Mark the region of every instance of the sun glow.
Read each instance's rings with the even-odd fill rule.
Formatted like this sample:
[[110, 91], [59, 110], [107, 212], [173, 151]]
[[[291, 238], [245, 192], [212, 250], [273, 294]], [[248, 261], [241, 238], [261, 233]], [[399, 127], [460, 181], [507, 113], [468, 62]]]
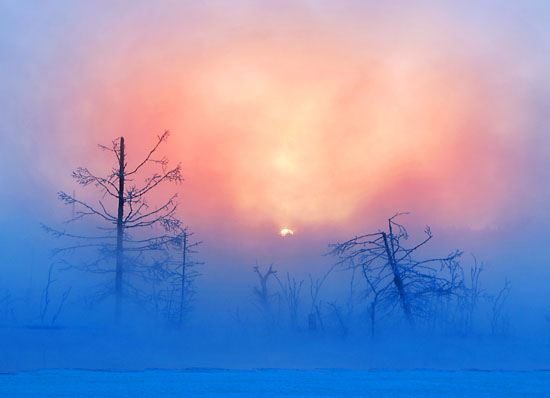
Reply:
[[285, 237], [289, 235], [294, 235], [294, 231], [290, 229], [286, 228], [282, 228], [284, 229], [281, 229], [280, 234], [281, 236]]
[[[216, 20], [211, 21], [222, 30], [200, 45], [185, 42], [170, 44], [161, 37], [135, 49], [141, 66], [129, 72], [124, 66], [124, 47], [102, 48], [102, 63], [96, 64], [97, 56], [86, 61], [90, 91], [65, 88], [75, 99], [67, 103], [79, 113], [69, 120], [63, 140], [68, 146], [78, 144], [72, 130], [105, 131], [105, 136], [90, 138], [90, 142], [109, 142], [113, 131], [132, 131], [127, 140], [140, 148], [153, 131], [166, 127], [173, 132], [168, 157], [174, 160], [185, 159], [186, 195], [184, 206], [203, 221], [230, 218], [246, 225], [266, 225], [274, 234], [278, 226], [282, 237], [281, 222], [299, 229], [357, 222], [370, 215], [391, 213], [397, 209], [434, 214], [461, 225], [487, 225], [508, 199], [505, 188], [515, 180], [507, 154], [515, 148], [513, 133], [522, 131], [522, 118], [515, 113], [517, 95], [485, 96], [494, 87], [503, 87], [504, 74], [485, 74], [485, 49], [472, 53], [471, 58], [455, 58], [456, 40], [463, 38], [452, 29], [443, 35], [433, 35], [431, 24], [406, 40], [399, 35], [373, 34], [358, 21], [357, 29], [319, 32], [296, 25], [298, 34], [287, 38], [286, 23], [275, 22], [266, 35], [248, 29], [224, 32]], [[485, 159], [482, 164], [466, 161], [480, 156]], [[503, 204], [495, 207], [495, 197]]]

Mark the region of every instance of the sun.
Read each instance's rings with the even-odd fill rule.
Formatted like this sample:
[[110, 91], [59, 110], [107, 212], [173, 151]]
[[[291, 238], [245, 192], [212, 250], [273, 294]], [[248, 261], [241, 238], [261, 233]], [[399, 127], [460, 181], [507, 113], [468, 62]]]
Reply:
[[284, 229], [281, 229], [280, 234], [281, 236], [285, 237], [289, 235], [294, 235], [294, 231], [290, 229], [286, 228], [282, 228]]

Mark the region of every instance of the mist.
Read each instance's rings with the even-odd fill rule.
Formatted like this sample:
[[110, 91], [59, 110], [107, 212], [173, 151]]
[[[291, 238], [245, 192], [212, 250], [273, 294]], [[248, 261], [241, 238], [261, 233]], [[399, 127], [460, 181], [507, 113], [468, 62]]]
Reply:
[[[548, 5], [543, 2], [491, 2], [481, 5], [469, 1], [456, 5], [403, 5], [348, 1], [338, 5], [328, 2], [214, 2], [210, 5], [170, 1], [160, 4], [118, 1], [71, 4], [0, 4], [0, 135], [2, 139], [0, 215], [0, 371], [54, 368], [106, 369], [191, 368], [506, 369], [523, 370], [550, 368], [550, 269], [547, 258], [550, 188], [550, 134], [548, 130], [549, 58]], [[120, 296], [115, 287], [115, 234], [100, 247], [58, 251], [71, 245], [66, 234], [96, 234], [116, 225], [117, 202], [99, 186], [74, 179], [73, 171], [84, 166], [96, 175], [116, 174], [117, 139], [125, 138], [129, 170], [139, 165], [166, 130], [170, 132], [153, 159], [167, 159], [166, 164], [150, 163], [127, 184], [147, 184], [151, 175], [181, 167], [181, 181], [164, 181], [146, 197], [150, 210], [163, 206], [175, 192], [174, 206], [162, 220], [123, 234], [135, 242], [159, 235], [166, 239], [135, 254], [136, 274], [124, 274]], [[425, 240], [427, 224], [433, 237], [413, 255], [415, 260], [438, 259], [432, 271], [439, 283], [450, 283], [446, 267], [456, 261], [461, 272], [455, 284], [433, 287], [410, 297], [415, 328], [407, 321], [405, 300], [389, 285], [372, 327], [373, 294], [359, 260], [343, 261], [331, 246], [365, 234], [387, 232], [389, 218], [403, 211], [397, 222], [408, 230], [400, 242], [408, 249]], [[183, 235], [198, 243], [184, 260], [193, 263], [193, 279], [179, 281]], [[80, 214], [79, 201], [103, 206], [108, 220], [85, 217], [66, 224]], [[471, 269], [481, 265], [476, 303], [472, 305]], [[261, 278], [271, 267], [276, 273], [267, 278], [267, 293], [262, 297]], [[184, 284], [179, 310], [175, 283]], [[280, 236], [283, 228], [292, 229], [293, 235]], [[102, 268], [89, 268], [100, 257]], [[59, 201], [60, 190], [71, 198]], [[460, 257], [444, 259], [458, 250]]]

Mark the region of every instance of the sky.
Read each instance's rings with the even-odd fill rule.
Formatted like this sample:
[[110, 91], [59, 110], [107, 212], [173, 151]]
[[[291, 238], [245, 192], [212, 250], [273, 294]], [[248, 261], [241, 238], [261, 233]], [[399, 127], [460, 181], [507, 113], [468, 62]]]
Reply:
[[368, 2], [345, 2], [338, 6], [323, 2], [238, 2], [231, 6], [223, 2], [199, 5], [185, 2], [137, 3], [129, 9], [124, 1], [107, 8], [100, 2], [42, 4], [31, 8], [7, 2], [4, 6], [3, 48], [5, 93], [3, 130], [14, 148], [6, 163], [33, 154], [34, 177], [53, 189], [68, 185], [69, 170], [81, 163], [94, 165], [105, 161], [94, 146], [125, 134], [130, 149], [139, 158], [160, 132], [170, 129], [169, 158], [183, 165], [186, 181], [183, 199], [193, 221], [210, 223], [218, 215], [246, 228], [258, 226], [304, 228], [352, 224], [358, 213], [373, 217], [404, 209], [450, 225], [478, 229], [498, 225], [501, 220], [522, 216], [539, 195], [531, 190], [543, 173], [538, 163], [548, 145], [541, 128], [545, 121], [543, 115], [547, 43], [538, 11], [543, 2], [517, 10], [510, 2], [498, 10], [485, 6], [448, 6], [426, 2], [407, 6], [390, 3], [382, 7]]
[[[69, 214], [55, 199], [58, 190], [88, 195], [71, 180], [71, 171], [81, 164], [102, 173], [110, 171], [112, 158], [97, 147], [123, 135], [127, 143], [130, 163], [137, 162], [165, 129], [172, 133], [162, 151], [174, 165], [181, 161], [185, 183], [163, 188], [162, 195], [178, 191], [181, 217], [204, 243], [204, 291], [214, 291], [229, 276], [250, 271], [256, 260], [299, 273], [325, 270], [332, 260], [324, 256], [327, 244], [381, 228], [386, 218], [400, 211], [411, 212], [407, 222], [415, 232], [430, 224], [443, 252], [460, 248], [487, 262], [495, 285], [510, 275], [521, 303], [532, 300], [544, 308], [549, 296], [543, 282], [550, 274], [544, 254], [548, 235], [550, 184], [548, 114], [550, 79], [549, 4], [544, 1], [382, 2], [368, 1], [167, 1], [1, 2], [0, 7], [0, 134], [2, 140], [0, 183], [3, 187], [0, 216], [12, 226], [2, 232], [7, 279], [21, 281], [22, 269], [46, 270], [39, 263], [49, 244], [38, 223], [58, 223]], [[278, 234], [281, 228], [294, 229], [295, 235], [282, 239]], [[224, 292], [247, 289], [243, 286], [223, 286]], [[36, 255], [20, 252], [25, 246]]]

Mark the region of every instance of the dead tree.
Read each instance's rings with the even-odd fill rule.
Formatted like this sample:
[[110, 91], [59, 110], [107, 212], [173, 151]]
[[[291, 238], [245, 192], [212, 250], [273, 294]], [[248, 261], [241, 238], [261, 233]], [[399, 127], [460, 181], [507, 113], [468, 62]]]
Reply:
[[408, 236], [407, 232], [404, 226], [396, 222], [396, 218], [402, 214], [396, 214], [388, 220], [387, 230], [380, 231], [359, 236], [345, 242], [330, 245], [331, 253], [339, 258], [338, 264], [350, 269], [355, 269], [359, 268], [368, 285], [368, 289], [375, 297], [372, 308], [373, 318], [375, 307], [381, 304], [392, 310], [398, 302], [409, 325], [414, 328], [415, 318], [427, 315], [427, 303], [435, 296], [453, 295], [463, 283], [456, 272], [457, 260], [462, 253], [457, 251], [440, 258], [418, 259], [417, 254], [433, 237], [429, 227], [425, 228], [426, 237], [418, 243], [410, 247], [405, 246]]
[[177, 239], [174, 239], [170, 247], [164, 250], [165, 257], [157, 262], [154, 267], [151, 267], [148, 275], [150, 282], [154, 285], [160, 281], [166, 281], [160, 288], [152, 293], [151, 301], [155, 302], [157, 311], [163, 314], [168, 321], [181, 327], [183, 324], [186, 314], [189, 312], [195, 291], [194, 288], [194, 281], [200, 274], [195, 267], [205, 263], [194, 260], [194, 256], [197, 252], [196, 248], [203, 242], [193, 240], [193, 233], [186, 227], [177, 235]]
[[493, 336], [506, 334], [508, 327], [509, 321], [504, 311], [504, 305], [510, 293], [511, 289], [511, 282], [507, 279], [506, 279], [503, 287], [496, 295], [492, 296], [488, 296], [489, 303], [491, 304], [491, 314], [490, 319], [491, 331]]
[[[49, 270], [46, 285], [41, 299], [40, 318], [42, 326], [46, 325], [46, 315], [50, 312], [49, 309], [51, 301], [50, 292], [52, 284], [54, 284], [57, 280], [52, 278], [55, 263], [51, 263]], [[63, 292], [59, 300], [57, 307], [51, 316], [50, 325], [53, 326], [57, 320], [69, 295], [71, 291], [71, 288], [69, 288]]]
[[298, 281], [293, 277], [291, 278], [289, 273], [287, 273], [286, 281], [282, 282], [275, 274], [275, 277], [279, 285], [289, 311], [290, 320], [290, 324], [292, 329], [297, 329], [297, 315], [300, 301], [300, 297], [301, 289], [303, 284], [303, 280]]
[[182, 258], [181, 265], [178, 269], [180, 270], [178, 278], [181, 289], [180, 294], [179, 323], [182, 323], [187, 303], [190, 299], [188, 294], [191, 284], [198, 274], [193, 268], [199, 263], [191, 260], [190, 256], [197, 252], [194, 248], [202, 243], [200, 242], [191, 242], [190, 239], [194, 233], [190, 233], [186, 230], [184, 230], [180, 244]]
[[488, 297], [485, 290], [482, 287], [480, 277], [484, 269], [483, 263], [478, 261], [476, 257], [472, 255], [473, 259], [473, 263], [469, 273], [469, 278], [464, 278], [463, 293], [458, 296], [457, 305], [458, 306], [457, 311], [461, 317], [459, 327], [465, 335], [471, 333], [474, 328], [474, 320], [476, 312], [480, 299]]
[[331, 266], [327, 272], [320, 278], [313, 280], [313, 277], [309, 273], [310, 289], [311, 307], [310, 311], [308, 315], [308, 329], [311, 331], [315, 331], [317, 328], [317, 321], [319, 323], [321, 330], [325, 330], [324, 329], [323, 321], [321, 316], [319, 295], [321, 287], [322, 287], [329, 275], [336, 266]]
[[264, 273], [261, 272], [259, 266], [257, 265], [253, 267], [254, 272], [258, 275], [259, 281], [259, 287], [255, 287], [254, 290], [255, 295], [265, 315], [268, 316], [270, 315], [271, 311], [269, 300], [270, 300], [270, 296], [268, 288], [267, 283], [271, 275], [276, 275], [277, 271], [273, 269], [273, 265], [270, 265], [268, 270]]
[[172, 168], [168, 167], [168, 161], [165, 157], [157, 158], [158, 149], [168, 138], [169, 132], [165, 131], [142, 160], [130, 167], [124, 137], [116, 138], [109, 147], [100, 145], [100, 148], [114, 155], [116, 162], [110, 173], [105, 176], [97, 175], [85, 167], [78, 167], [71, 176], [82, 186], [95, 186], [98, 190], [98, 198], [95, 202], [86, 202], [62, 191], [57, 194], [62, 202], [73, 207], [74, 216], [64, 223], [71, 226], [78, 221], [88, 221], [87, 225], [96, 227], [102, 233], [96, 234], [70, 232], [65, 229], [55, 229], [44, 225], [44, 229], [55, 237], [70, 240], [70, 244], [54, 251], [58, 255], [78, 250], [96, 249], [100, 254], [90, 261], [67, 262], [74, 267], [97, 273], [114, 273], [113, 289], [116, 297], [116, 315], [120, 315], [122, 297], [138, 293], [141, 289], [132, 283], [130, 275], [144, 273], [153, 261], [154, 252], [159, 252], [180, 238], [181, 222], [176, 218], [177, 202], [177, 194], [172, 195], [158, 206], [152, 206], [148, 199], [157, 187], [166, 182], [178, 183], [182, 182], [181, 168], [179, 164]]

